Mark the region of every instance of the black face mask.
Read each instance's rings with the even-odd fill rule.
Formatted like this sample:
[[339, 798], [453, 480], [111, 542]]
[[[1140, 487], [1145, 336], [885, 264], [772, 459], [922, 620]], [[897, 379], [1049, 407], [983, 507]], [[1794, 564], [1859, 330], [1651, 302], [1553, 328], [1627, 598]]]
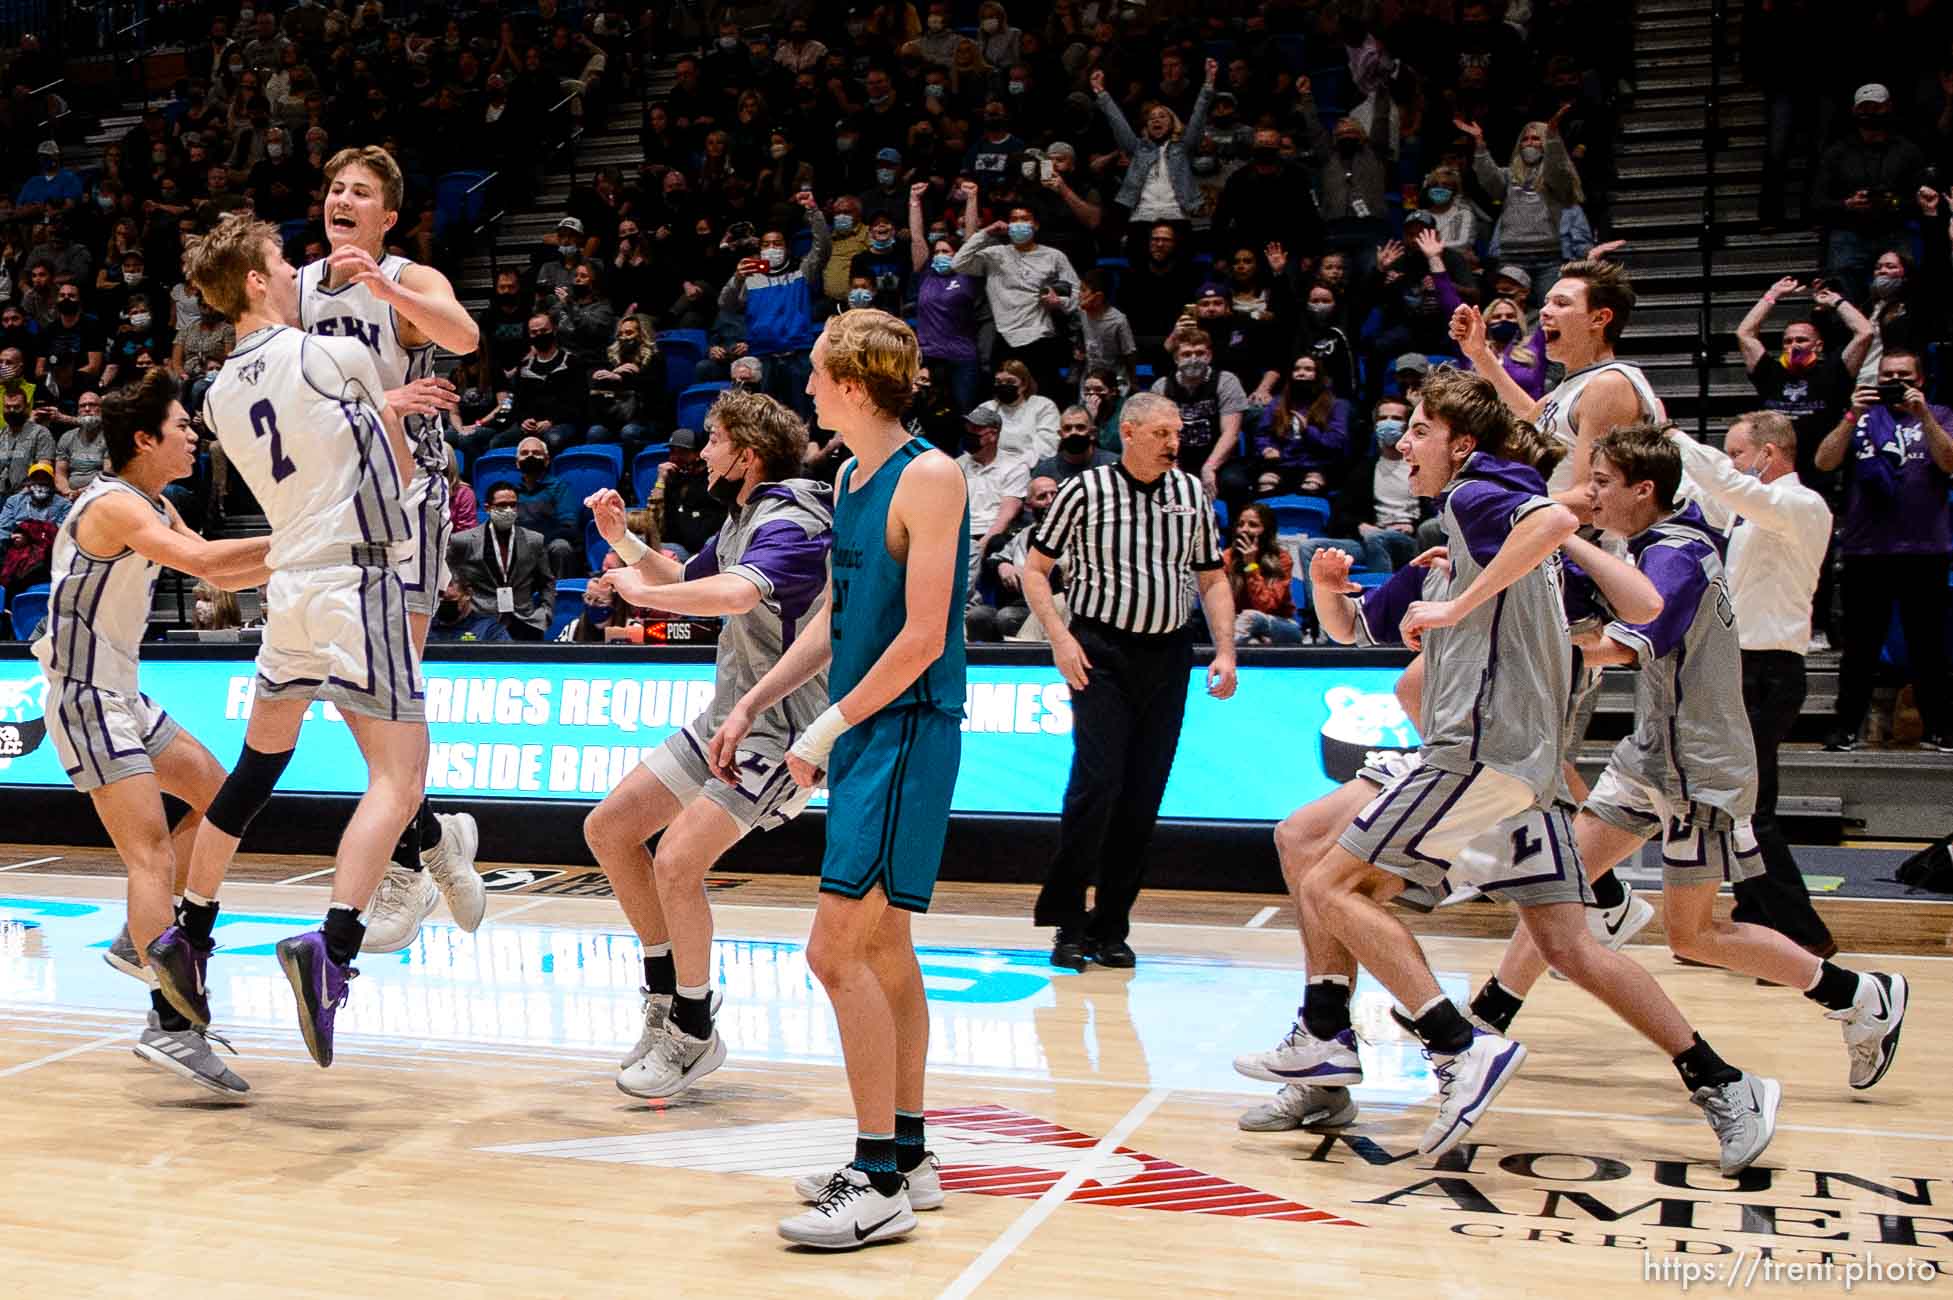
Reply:
[[1092, 445], [1092, 440], [1089, 435], [1081, 434], [1074, 434], [1061, 438], [1059, 445], [1061, 451], [1066, 454], [1075, 456], [1084, 454], [1089, 451]]
[[1321, 382], [1317, 379], [1292, 379], [1288, 388], [1293, 397], [1304, 400], [1312, 400], [1321, 390]]
[[539, 351], [547, 351], [555, 345], [556, 336], [554, 332], [543, 333], [530, 335], [530, 340], [534, 348]]
[[995, 384], [993, 391], [994, 398], [1001, 404], [1014, 404], [1018, 399], [1020, 391], [1020, 385], [1014, 382], [1000, 382]]
[[984, 436], [980, 434], [966, 433], [963, 440], [964, 450], [974, 455], [982, 451], [984, 441]]
[[728, 475], [710, 481], [707, 486], [708, 494], [721, 504], [729, 508], [736, 504], [738, 496], [745, 485], [745, 478], [733, 478]]
[[518, 470], [525, 475], [540, 476], [545, 473], [549, 462], [545, 458], [532, 456], [518, 458], [517, 463]]
[[460, 606], [458, 600], [443, 599], [437, 606], [436, 618], [442, 622], [450, 623], [456, 621], [460, 615]]
[[1353, 157], [1361, 151], [1363, 142], [1359, 139], [1348, 137], [1339, 137], [1336, 141], [1336, 147], [1339, 153], [1346, 158]]
[[1259, 164], [1272, 165], [1280, 162], [1280, 149], [1275, 146], [1255, 146], [1252, 151], [1253, 160]]

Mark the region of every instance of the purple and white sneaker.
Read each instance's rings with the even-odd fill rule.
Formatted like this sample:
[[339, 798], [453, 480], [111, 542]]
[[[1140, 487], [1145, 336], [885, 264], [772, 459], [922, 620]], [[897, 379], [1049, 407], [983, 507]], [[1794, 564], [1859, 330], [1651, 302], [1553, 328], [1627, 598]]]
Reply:
[[177, 1011], [189, 1019], [197, 1030], [207, 1029], [211, 1019], [206, 984], [207, 962], [215, 945], [201, 946], [179, 926], [170, 925], [148, 946], [147, 957], [159, 989]]
[[1322, 1087], [1345, 1087], [1362, 1083], [1363, 1073], [1353, 1030], [1345, 1029], [1328, 1039], [1315, 1038], [1299, 1018], [1283, 1041], [1270, 1051], [1245, 1054], [1235, 1058], [1234, 1068], [1245, 1077], [1281, 1084], [1299, 1084]]
[[336, 1010], [347, 1001], [349, 981], [359, 972], [349, 965], [341, 965], [330, 958], [322, 931], [311, 931], [279, 941], [275, 952], [298, 1001], [299, 1025], [310, 1054], [321, 1067], [329, 1067], [333, 1058], [333, 1035]]
[[1437, 1116], [1420, 1142], [1420, 1152], [1428, 1157], [1446, 1153], [1463, 1138], [1526, 1060], [1527, 1049], [1518, 1042], [1475, 1028], [1470, 1046], [1456, 1055], [1427, 1052], [1440, 1083], [1440, 1103]]

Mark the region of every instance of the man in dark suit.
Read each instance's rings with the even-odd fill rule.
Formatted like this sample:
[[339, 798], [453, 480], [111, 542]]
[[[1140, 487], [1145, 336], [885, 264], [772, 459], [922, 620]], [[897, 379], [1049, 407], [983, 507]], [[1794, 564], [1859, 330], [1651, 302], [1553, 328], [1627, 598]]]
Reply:
[[487, 496], [486, 523], [454, 535], [449, 545], [449, 566], [454, 576], [468, 589], [474, 610], [495, 615], [514, 641], [540, 641], [545, 639], [553, 614], [556, 592], [545, 539], [535, 531], [518, 527], [515, 520], [517, 497], [515, 484], [503, 482], [492, 485]]

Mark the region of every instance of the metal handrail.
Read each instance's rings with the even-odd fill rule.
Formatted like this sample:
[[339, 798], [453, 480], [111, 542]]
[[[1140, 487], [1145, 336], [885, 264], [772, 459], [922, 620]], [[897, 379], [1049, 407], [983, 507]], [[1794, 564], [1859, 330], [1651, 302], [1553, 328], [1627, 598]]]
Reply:
[[1727, 18], [1726, 0], [1711, 0], [1711, 57], [1705, 112], [1703, 147], [1705, 163], [1705, 177], [1700, 226], [1701, 267], [1697, 349], [1695, 359], [1698, 376], [1698, 403], [1697, 434], [1706, 437], [1708, 432], [1712, 369], [1720, 362], [1721, 351], [1715, 336], [1713, 314], [1714, 253], [1719, 241], [1716, 219], [1717, 158], [1722, 145], [1721, 112], [1721, 68], [1726, 42]]

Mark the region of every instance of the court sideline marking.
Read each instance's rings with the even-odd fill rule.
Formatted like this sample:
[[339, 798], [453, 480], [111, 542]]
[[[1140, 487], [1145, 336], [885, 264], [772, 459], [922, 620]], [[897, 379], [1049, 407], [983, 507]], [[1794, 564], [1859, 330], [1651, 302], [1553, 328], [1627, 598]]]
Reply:
[[133, 1036], [127, 1030], [0, 1070], [0, 1079], [24, 1073], [44, 1065], [50, 1064], [112, 1044], [129, 1040]]
[[1106, 1156], [1110, 1154], [1172, 1094], [1171, 1088], [1156, 1088], [1146, 1094], [1092, 1149], [1029, 1207], [940, 1294], [937, 1300], [963, 1300], [974, 1293], [997, 1268], [1078, 1188]]
[[1268, 921], [1278, 914], [1279, 908], [1272, 906], [1267, 906], [1259, 910], [1250, 920], [1246, 922], [1244, 928], [1259, 929], [1266, 925]]
[[11, 871], [44, 864], [56, 862], [63, 860], [62, 855], [45, 856], [11, 864], [0, 868], [0, 872]]

